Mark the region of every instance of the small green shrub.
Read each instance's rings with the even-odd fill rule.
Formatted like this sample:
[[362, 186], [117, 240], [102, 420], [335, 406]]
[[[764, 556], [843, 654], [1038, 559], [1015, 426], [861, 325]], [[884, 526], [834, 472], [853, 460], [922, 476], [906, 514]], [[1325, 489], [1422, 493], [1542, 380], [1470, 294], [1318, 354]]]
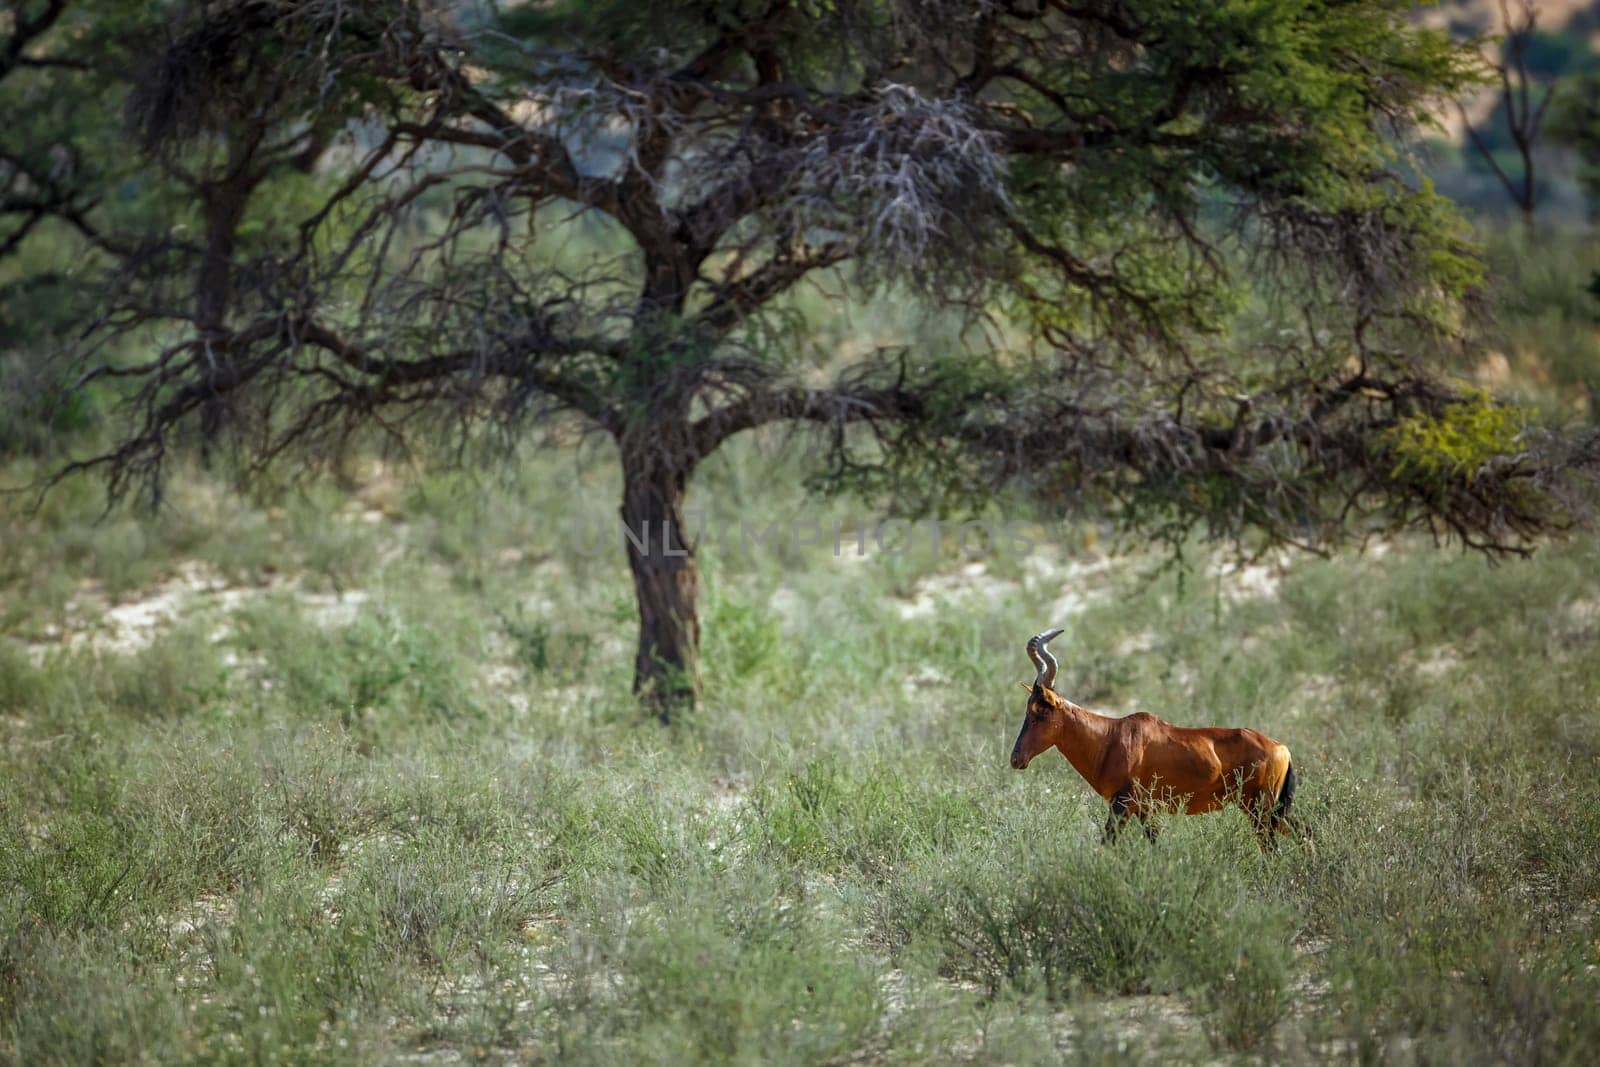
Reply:
[[780, 780], [761, 783], [753, 796], [751, 829], [767, 849], [800, 866], [832, 871], [847, 866], [869, 875], [884, 872], [908, 856], [947, 846], [982, 824], [983, 816], [974, 798], [953, 784], [909, 777], [893, 758], [874, 755], [849, 763], [836, 756], [823, 756], [791, 771]]
[[873, 968], [845, 945], [844, 932], [796, 897], [779, 877], [757, 868], [719, 879], [685, 878], [642, 913], [599, 915], [588, 932], [573, 936], [570, 964], [578, 979], [556, 997], [561, 1056], [589, 1062], [614, 1062], [620, 1057], [648, 1062], [816, 1063], [844, 1055], [858, 1046], [879, 1020], [881, 1005]]
[[1236, 835], [1219, 826], [1203, 840], [1164, 841], [1158, 850], [1129, 839], [1123, 847], [1103, 848], [1087, 834], [1073, 833], [1042, 819], [1017, 817], [981, 844], [966, 842], [951, 853], [928, 853], [893, 880], [881, 915], [892, 941], [938, 944], [944, 971], [997, 992], [1005, 986], [1058, 1001], [1081, 991], [1115, 994], [1179, 991], [1197, 984], [1208, 1007], [1229, 1012], [1220, 1032], [1229, 1044], [1253, 1044], [1280, 1011], [1288, 967], [1268, 960], [1292, 958], [1290, 917], [1285, 912], [1262, 908], [1248, 880], [1234, 867], [1245, 858]]

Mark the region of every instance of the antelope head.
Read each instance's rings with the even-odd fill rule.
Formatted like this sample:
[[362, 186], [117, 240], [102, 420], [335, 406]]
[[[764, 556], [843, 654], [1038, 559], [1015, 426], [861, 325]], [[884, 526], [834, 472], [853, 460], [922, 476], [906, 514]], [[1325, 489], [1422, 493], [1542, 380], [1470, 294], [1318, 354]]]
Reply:
[[1027, 641], [1026, 652], [1038, 671], [1029, 693], [1023, 723], [1010, 758], [1011, 765], [1018, 770], [1024, 770], [1035, 756], [1056, 744], [1062, 727], [1063, 707], [1061, 699], [1052, 689], [1058, 666], [1057, 661], [1047, 648], [1047, 643], [1061, 633], [1062, 629], [1052, 629], [1034, 636]]

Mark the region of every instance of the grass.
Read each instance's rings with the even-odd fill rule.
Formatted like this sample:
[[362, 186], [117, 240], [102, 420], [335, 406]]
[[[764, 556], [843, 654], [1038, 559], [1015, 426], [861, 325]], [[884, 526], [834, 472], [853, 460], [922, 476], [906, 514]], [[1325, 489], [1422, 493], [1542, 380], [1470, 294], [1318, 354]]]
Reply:
[[[1091, 529], [1048, 528], [1032, 557], [974, 565], [922, 543], [904, 556], [838, 560], [825, 548], [705, 556], [705, 706], [670, 730], [642, 720], [630, 705], [631, 603], [621, 555], [578, 553], [564, 520], [571, 499], [611, 500], [608, 466], [535, 459], [504, 478], [365, 469], [353, 495], [320, 486], [249, 502], [189, 471], [176, 485], [186, 506], [154, 520], [99, 514], [93, 492], [70, 488], [37, 515], [10, 514], [0, 630], [0, 1059], [9, 1062], [381, 1062], [415, 1054], [448, 1059], [689, 1062], [1237, 1060], [1588, 1063], [1600, 1045], [1600, 656], [1600, 542], [1577, 541], [1504, 566], [1398, 544], [1379, 557], [1296, 561], [1273, 587], [1202, 569], [1181, 577], [1136, 558], [1103, 566], [1082, 553]], [[1150, 710], [1179, 722], [1253, 725], [1292, 746], [1316, 847], [1261, 854], [1237, 813], [1171, 822], [1153, 849], [1137, 834], [1100, 846], [1101, 802], [1053, 755], [1019, 775], [1006, 764], [1030, 670], [1020, 643], [1044, 624], [1066, 625], [1060, 686], [1094, 707]], [[807, 505], [770, 487], [773, 459], [752, 446], [702, 477], [695, 502], [716, 514], [847, 516], [847, 505]], [[157, 592], [171, 605], [155, 622], [110, 626], [107, 614]]]
[[1473, 326], [1480, 340], [1496, 355], [1468, 369], [1483, 385], [1534, 407], [1548, 420], [1600, 422], [1600, 302], [1587, 288], [1600, 269], [1600, 253], [1592, 234], [1573, 227], [1546, 226], [1533, 239], [1506, 228], [1482, 227], [1491, 272], [1483, 318]]

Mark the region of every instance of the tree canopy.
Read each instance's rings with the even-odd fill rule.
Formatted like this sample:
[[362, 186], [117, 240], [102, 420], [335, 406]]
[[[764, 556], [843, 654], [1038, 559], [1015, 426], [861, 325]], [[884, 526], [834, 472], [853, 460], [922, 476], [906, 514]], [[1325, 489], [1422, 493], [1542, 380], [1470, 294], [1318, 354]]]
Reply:
[[[18, 7], [0, 75], [7, 108], [94, 91], [119, 101], [97, 125], [7, 133], [3, 249], [12, 254], [49, 218], [78, 230], [93, 280], [93, 315], [71, 344], [77, 388], [114, 386], [124, 414], [111, 446], [66, 468], [104, 470], [114, 493], [159, 490], [163, 461], [186, 436], [262, 464], [292, 452], [320, 454], [369, 429], [398, 436], [419, 425], [518, 428], [543, 418], [571, 419], [615, 440], [624, 475], [623, 521], [681, 532], [684, 496], [697, 465], [734, 435], [779, 422], [817, 430], [821, 480], [929, 509], [1019, 484], [1048, 504], [1102, 503], [1126, 526], [1176, 543], [1198, 527], [1217, 537], [1319, 547], [1380, 531], [1419, 528], [1492, 552], [1513, 552], [1577, 519], [1595, 445], [1541, 433], [1515, 412], [1437, 372], [1481, 267], [1450, 203], [1402, 177], [1406, 139], [1434, 101], [1478, 76], [1472, 54], [1410, 21], [1405, 0], [1118, 0], [568, 3], [490, 7], [416, 0], [223, 0], [128, 7], [86, 0]], [[949, 351], [894, 349], [845, 365], [796, 344], [790, 292], [818, 278], [862, 292], [897, 292], [978, 325]], [[664, 707], [693, 695], [698, 633], [693, 545], [685, 553], [629, 552], [641, 613], [636, 682]], [[107, 167], [52, 171], [44, 160], [105, 136]], [[133, 183], [141, 212], [118, 211], [111, 191]]]

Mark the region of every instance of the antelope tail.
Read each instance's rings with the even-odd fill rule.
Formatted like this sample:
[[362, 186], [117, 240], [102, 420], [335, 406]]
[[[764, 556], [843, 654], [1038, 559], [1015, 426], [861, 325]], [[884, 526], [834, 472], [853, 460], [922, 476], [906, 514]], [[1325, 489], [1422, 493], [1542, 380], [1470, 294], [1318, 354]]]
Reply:
[[1287, 767], [1272, 813], [1274, 819], [1283, 819], [1289, 816], [1292, 806], [1296, 788], [1296, 775], [1291, 761]]

